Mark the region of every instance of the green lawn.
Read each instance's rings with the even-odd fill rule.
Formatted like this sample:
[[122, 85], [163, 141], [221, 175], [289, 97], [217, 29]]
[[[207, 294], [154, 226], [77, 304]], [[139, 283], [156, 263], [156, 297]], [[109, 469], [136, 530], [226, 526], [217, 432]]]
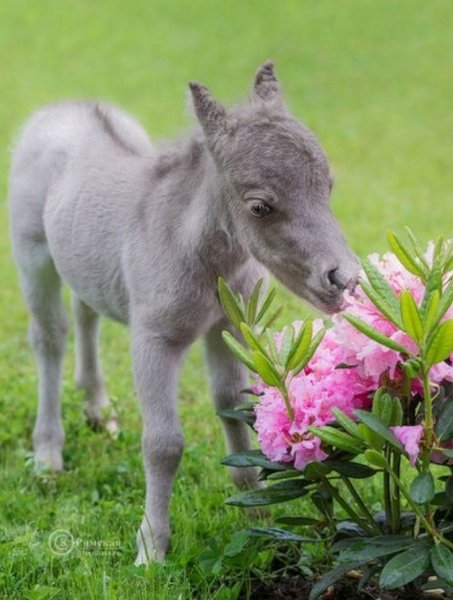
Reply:
[[[453, 231], [453, 77], [453, 13], [449, 0], [310, 0], [188, 1], [60, 0], [0, 2], [0, 162], [2, 194], [5, 198], [10, 145], [20, 123], [38, 105], [66, 97], [98, 97], [111, 100], [138, 116], [154, 136], [174, 136], [189, 124], [185, 109], [187, 80], [198, 79], [208, 84], [218, 97], [231, 102], [245, 97], [256, 67], [267, 58], [274, 58], [291, 108], [318, 134], [330, 157], [336, 177], [334, 206], [352, 246], [361, 255], [384, 248], [384, 229], [409, 224], [423, 240]], [[173, 550], [164, 566], [154, 565], [147, 571], [133, 567], [136, 529], [141, 517], [144, 486], [140, 450], [140, 416], [130, 374], [127, 331], [105, 322], [102, 349], [109, 390], [121, 416], [122, 434], [116, 442], [89, 430], [82, 419], [80, 395], [75, 390], [72, 377], [72, 339], [65, 371], [63, 401], [66, 434], [65, 473], [57, 477], [34, 477], [31, 472], [30, 441], [36, 402], [36, 372], [26, 341], [26, 317], [10, 255], [6, 207], [2, 205], [0, 216], [0, 331], [0, 599], [153, 599], [226, 598], [218, 581], [207, 579], [198, 568], [197, 557], [211, 536], [226, 540], [230, 534], [249, 523], [241, 512], [222, 503], [234, 491], [225, 471], [219, 464], [224, 452], [220, 427], [209, 403], [200, 343], [195, 345], [184, 367], [181, 384], [181, 412], [187, 443], [172, 502]], [[48, 548], [48, 535], [56, 529], [68, 530], [80, 541], [76, 550], [61, 558]], [[288, 308], [281, 322], [300, 316], [307, 308], [283, 292]]]

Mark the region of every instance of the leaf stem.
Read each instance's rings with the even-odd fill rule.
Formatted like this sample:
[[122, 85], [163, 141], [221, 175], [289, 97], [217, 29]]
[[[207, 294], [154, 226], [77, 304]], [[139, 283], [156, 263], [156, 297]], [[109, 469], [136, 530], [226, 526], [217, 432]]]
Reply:
[[436, 540], [442, 543], [449, 548], [453, 550], [453, 543], [446, 539], [428, 520], [423, 513], [419, 506], [414, 503], [406, 487], [394, 472], [389, 464], [387, 464], [386, 469], [396, 485], [398, 487], [412, 509], [428, 533]]
[[381, 535], [382, 533], [379, 527], [374, 520], [372, 515], [359, 494], [353, 484], [348, 477], [342, 476], [342, 480], [343, 480], [356, 503], [359, 509], [362, 511], [363, 515], [367, 520], [369, 524], [373, 529], [376, 535]]
[[326, 489], [330, 494], [345, 511], [355, 523], [357, 523], [366, 533], [372, 537], [374, 537], [375, 533], [373, 529], [368, 525], [367, 521], [356, 512], [341, 496], [338, 490], [333, 486], [331, 484], [327, 477], [322, 477], [323, 484]]
[[281, 387], [280, 391], [282, 394], [285, 404], [286, 409], [289, 417], [291, 421], [293, 421], [295, 416], [294, 411], [289, 398], [289, 394], [285, 384], [283, 383]]
[[423, 369], [423, 387], [424, 409], [424, 425], [425, 433], [424, 448], [422, 460], [423, 470], [428, 472], [430, 464], [430, 459], [434, 438], [434, 433], [431, 391], [429, 381], [429, 370]]
[[[399, 533], [400, 527], [401, 499], [400, 488], [395, 484], [390, 497], [392, 509], [392, 516], [391, 523], [392, 533], [396, 534]], [[399, 480], [400, 477], [401, 463], [401, 455], [396, 452], [390, 451], [391, 455], [393, 459], [392, 464], [393, 470], [396, 474]]]
[[[391, 493], [390, 484], [391, 486], [390, 476], [387, 469], [384, 469], [383, 474], [384, 501], [385, 510], [387, 527], [389, 528], [392, 527], [393, 532], [393, 509], [391, 497]], [[386, 461], [389, 462], [390, 460], [391, 452], [389, 448], [386, 448], [385, 451], [386, 457]]]

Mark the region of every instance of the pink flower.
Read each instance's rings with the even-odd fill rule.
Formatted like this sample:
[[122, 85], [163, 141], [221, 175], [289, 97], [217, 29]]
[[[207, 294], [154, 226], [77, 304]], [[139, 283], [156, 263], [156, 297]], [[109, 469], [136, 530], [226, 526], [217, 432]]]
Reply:
[[263, 394], [255, 408], [256, 417], [255, 426], [258, 435], [258, 439], [262, 452], [271, 460], [277, 462], [291, 462], [292, 458], [289, 452], [291, 444], [291, 437], [289, 433], [291, 422], [286, 409], [284, 401], [279, 392], [275, 388], [261, 386], [261, 390]]
[[310, 435], [310, 436], [303, 440], [292, 445], [291, 454], [294, 459], [294, 467], [299, 470], [303, 470], [308, 463], [314, 461], [324, 461], [328, 456], [321, 448], [321, 443], [320, 439]]
[[[374, 341], [358, 331], [344, 318], [343, 313], [333, 317], [334, 325], [333, 329], [345, 355], [353, 355], [356, 359], [356, 363], [361, 374], [374, 380], [376, 388], [383, 384], [394, 382], [397, 390], [402, 375], [400, 366], [401, 360], [399, 352], [385, 347]], [[359, 285], [353, 295], [345, 294], [345, 314], [349, 313], [357, 317], [381, 333], [406, 347], [413, 352], [417, 353], [417, 348], [413, 339], [400, 330], [379, 311], [368, 298]], [[403, 290], [409, 290], [419, 306], [425, 293], [425, 287], [421, 279], [406, 270], [399, 262], [394, 254], [388, 252], [380, 260], [377, 254], [370, 255], [369, 259], [385, 278], [397, 298]], [[433, 366], [430, 371], [430, 380], [434, 386], [444, 381], [453, 381], [453, 366], [444, 362]], [[431, 243], [425, 255], [428, 263], [432, 261], [433, 248]], [[443, 320], [453, 317], [453, 305], [446, 313]], [[414, 381], [413, 393], [419, 392], [418, 382]], [[361, 278], [366, 279], [365, 275], [362, 271]]]
[[324, 460], [327, 456], [321, 448], [320, 440], [312, 435], [308, 430], [309, 425], [322, 426], [335, 420], [331, 409], [338, 407], [351, 417], [355, 408], [365, 408], [369, 406], [369, 386], [357, 373], [355, 368], [335, 369], [337, 357], [333, 358], [325, 372], [309, 368], [306, 373], [301, 373], [292, 380], [289, 386], [290, 401], [294, 412], [294, 420], [289, 418], [283, 398], [277, 390], [262, 383], [254, 387], [263, 394], [255, 407], [256, 420], [255, 425], [261, 450], [271, 461], [294, 462], [295, 468], [302, 469], [310, 462]]
[[[319, 348], [305, 369], [290, 381], [288, 392], [294, 413], [293, 421], [289, 418], [283, 399], [276, 389], [268, 386], [258, 378], [253, 388], [256, 393], [262, 394], [255, 408], [256, 418], [255, 426], [262, 451], [272, 461], [293, 462], [297, 469], [303, 469], [309, 462], [325, 460], [326, 456], [319, 440], [307, 430], [311, 424], [319, 427], [335, 421], [332, 410], [336, 406], [352, 418], [356, 408], [369, 409], [373, 393], [383, 385], [398, 393], [402, 392], [404, 377], [402, 367], [402, 358], [399, 352], [381, 345], [360, 332], [343, 317], [345, 313], [354, 315], [381, 333], [409, 349], [412, 353], [417, 353], [417, 346], [414, 340], [392, 323], [368, 298], [359, 284], [353, 295], [346, 293], [344, 313], [332, 317], [333, 326], [327, 331]], [[392, 253], [387, 253], [381, 258], [376, 254], [369, 256], [370, 260], [385, 278], [396, 297], [408, 289], [419, 306], [426, 290], [422, 280], [406, 270]], [[419, 453], [419, 444], [423, 434], [422, 426], [393, 427], [395, 436], [400, 439], [414, 465]], [[432, 366], [429, 376], [433, 388], [446, 381], [453, 381], [453, 352], [449, 360]], [[421, 381], [414, 378], [411, 391], [413, 395], [422, 393]], [[428, 263], [432, 263], [433, 245], [431, 244], [425, 256]], [[276, 347], [280, 349], [283, 332], [275, 334]], [[324, 326], [320, 319], [313, 322], [315, 332]], [[453, 305], [446, 313], [443, 319], [453, 318]], [[297, 334], [303, 323], [297, 320], [293, 325]]]
[[424, 430], [423, 425], [415, 425], [413, 426], [405, 426], [391, 427], [390, 429], [397, 440], [401, 442], [409, 456], [410, 462], [413, 467], [415, 464], [420, 452], [420, 442], [423, 436]]

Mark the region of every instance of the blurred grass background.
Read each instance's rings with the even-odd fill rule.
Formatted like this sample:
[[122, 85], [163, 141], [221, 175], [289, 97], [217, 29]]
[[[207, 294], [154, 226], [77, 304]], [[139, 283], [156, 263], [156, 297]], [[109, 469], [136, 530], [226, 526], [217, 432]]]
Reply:
[[[423, 241], [441, 234], [452, 236], [453, 224], [453, 13], [449, 0], [342, 0], [261, 0], [212, 2], [173, 0], [157, 1], [84, 0], [0, 1], [0, 190], [6, 199], [10, 145], [21, 123], [38, 105], [68, 97], [95, 97], [115, 102], [139, 118], [154, 138], [175, 136], [190, 124], [185, 108], [187, 80], [197, 79], [208, 85], [218, 98], [230, 103], [246, 98], [256, 67], [268, 58], [273, 58], [288, 102], [294, 113], [315, 131], [327, 151], [335, 174], [334, 207], [352, 247], [361, 255], [385, 248], [385, 229], [410, 225]], [[63, 404], [67, 441], [65, 456], [67, 471], [60, 478], [30, 476], [30, 442], [36, 402], [36, 372], [26, 341], [26, 316], [10, 254], [6, 202], [0, 208], [0, 502], [5, 506], [0, 515], [0, 598], [170, 598], [222, 598], [222, 585], [201, 575], [195, 558], [210, 536], [225, 537], [248, 522], [240, 512], [221, 503], [233, 491], [225, 470], [218, 465], [224, 453], [220, 428], [209, 403], [200, 343], [191, 351], [181, 379], [181, 412], [187, 444], [172, 503], [174, 551], [165, 566], [153, 566], [148, 572], [132, 567], [136, 529], [140, 521], [143, 485], [140, 449], [140, 416], [131, 381], [127, 331], [110, 323], [104, 324], [102, 348], [108, 387], [122, 417], [123, 435], [115, 443], [85, 427], [80, 408], [81, 400], [72, 383], [72, 339], [66, 364]], [[113, 540], [120, 548], [111, 555], [79, 549], [64, 557], [55, 557], [47, 547], [47, 535], [56, 528], [68, 529], [81, 540]], [[283, 290], [279, 296], [288, 302], [282, 322], [298, 317], [307, 309]]]

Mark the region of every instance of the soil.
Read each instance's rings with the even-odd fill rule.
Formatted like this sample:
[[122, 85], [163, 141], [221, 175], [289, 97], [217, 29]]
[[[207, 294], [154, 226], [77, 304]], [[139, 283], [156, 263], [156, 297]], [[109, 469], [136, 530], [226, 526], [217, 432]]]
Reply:
[[[265, 583], [259, 580], [253, 581], [250, 600], [307, 600], [314, 581], [307, 581], [302, 575], [289, 575], [271, 583]], [[357, 591], [357, 579], [344, 578], [322, 596], [322, 600], [415, 600], [413, 592], [401, 590], [387, 591], [378, 589], [375, 585], [371, 584], [367, 586], [360, 592]], [[446, 595], [432, 596], [427, 595], [424, 597], [438, 600], [446, 599]]]

